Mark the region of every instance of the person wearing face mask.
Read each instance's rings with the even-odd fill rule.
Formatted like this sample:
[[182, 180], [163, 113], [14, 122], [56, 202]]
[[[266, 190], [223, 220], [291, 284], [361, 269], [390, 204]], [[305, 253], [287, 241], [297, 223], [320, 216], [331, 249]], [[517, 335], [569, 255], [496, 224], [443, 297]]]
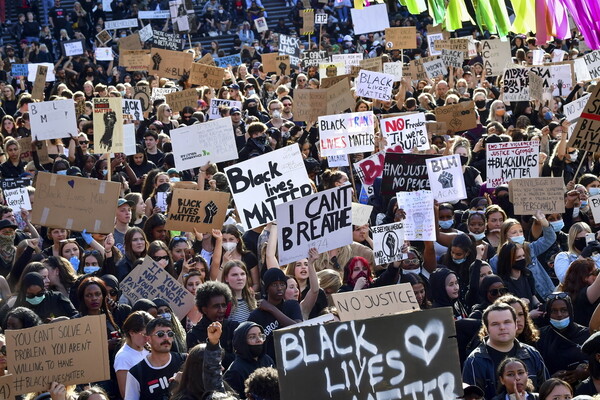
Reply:
[[[554, 256], [558, 255], [559, 253], [568, 251], [569, 248], [568, 243], [568, 234], [563, 231], [565, 224], [562, 214], [558, 213], [546, 215], [546, 218], [555, 232], [556, 234], [556, 240], [546, 251], [538, 255], [538, 259], [554, 283], [557, 285], [559, 281], [556, 275], [556, 270], [554, 264], [552, 267], [548, 265], [548, 261]], [[534, 224], [531, 229], [531, 235], [532, 239], [538, 238], [542, 232], [540, 225]]]
[[468, 140], [463, 138], [456, 140], [451, 140], [453, 146], [447, 146], [443, 155], [456, 154], [460, 156], [464, 178], [468, 199], [472, 199], [478, 196], [480, 188], [483, 182], [480, 171], [476, 168], [470, 165], [471, 158], [472, 156], [470, 144]]
[[574, 387], [581, 381], [589, 376], [587, 365], [588, 356], [581, 351], [581, 345], [590, 337], [589, 329], [575, 322], [572, 302], [570, 296], [566, 293], [552, 293], [546, 300], [545, 307], [545, 318], [550, 324], [540, 329], [540, 338], [536, 344], [536, 347], [544, 359], [547, 369], [552, 376], [565, 380]]
[[268, 129], [266, 125], [260, 122], [252, 122], [247, 129], [248, 139], [244, 147], [239, 152], [238, 162], [241, 162], [270, 152], [272, 149], [268, 143], [267, 138], [265, 134]]
[[250, 374], [258, 368], [275, 366], [273, 360], [266, 354], [264, 342], [266, 338], [263, 327], [253, 322], [247, 321], [242, 323], [235, 329], [233, 339], [233, 347], [235, 354], [235, 359], [224, 374], [223, 378], [225, 382], [240, 395], [240, 398], [244, 398], [244, 383]]
[[565, 184], [577, 180], [576, 172], [582, 175], [582, 171], [577, 171], [579, 163], [578, 161], [580, 153], [576, 148], [567, 147], [567, 134], [562, 134], [558, 143], [554, 148], [550, 157], [549, 157], [547, 162], [553, 175], [557, 177], [562, 176]]
[[505, 103], [500, 100], [496, 100], [491, 103], [490, 112], [486, 124], [488, 124], [491, 122], [497, 122], [501, 123], [504, 128], [508, 128], [511, 124], [511, 119], [509, 113], [507, 113]]
[[[586, 239], [586, 235], [592, 232], [590, 226], [584, 222], [577, 222], [570, 227], [568, 235], [568, 250], [558, 253], [555, 258], [554, 265], [554, 270], [559, 281], [563, 283], [568, 269], [571, 263], [580, 257], [588, 244]], [[592, 256], [592, 260], [596, 263], [596, 268], [600, 269], [600, 257], [596, 256]]]
[[47, 290], [44, 289], [44, 280], [43, 276], [36, 272], [30, 272], [23, 277], [19, 290], [19, 293], [13, 307], [25, 307], [30, 309], [36, 313], [44, 323], [60, 317], [73, 318], [78, 314], [77, 311], [68, 298], [61, 293]]

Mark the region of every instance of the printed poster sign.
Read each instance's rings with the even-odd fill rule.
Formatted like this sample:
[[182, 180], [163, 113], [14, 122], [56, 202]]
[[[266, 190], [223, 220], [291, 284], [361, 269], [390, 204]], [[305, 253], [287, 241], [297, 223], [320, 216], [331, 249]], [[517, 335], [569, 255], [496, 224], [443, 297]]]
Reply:
[[390, 224], [373, 226], [371, 228], [373, 235], [373, 242], [374, 246], [373, 253], [376, 265], [384, 266], [395, 261], [398, 261], [406, 257], [401, 250], [404, 243], [404, 233], [403, 224], [400, 222], [396, 222]]
[[166, 50], [158, 48], [152, 48], [150, 56], [151, 64], [150, 72], [169, 79], [177, 79], [184, 75], [189, 75], [190, 73], [193, 56], [191, 53], [187, 53], [176, 51]]
[[331, 156], [341, 154], [350, 154], [368, 152], [374, 151], [374, 116], [371, 110], [366, 112], [352, 113], [324, 116], [318, 118], [320, 138], [321, 156]]
[[94, 116], [93, 120], [94, 128], [94, 147], [97, 153], [105, 153], [112, 152], [114, 153], [123, 152], [124, 148], [123, 143], [123, 110], [122, 99], [119, 97], [109, 97], [105, 98], [93, 98], [93, 108]]
[[459, 155], [455, 154], [450, 156], [431, 158], [426, 160], [428, 175], [431, 188], [434, 198], [440, 202], [450, 202], [467, 198], [466, 190], [460, 157]]

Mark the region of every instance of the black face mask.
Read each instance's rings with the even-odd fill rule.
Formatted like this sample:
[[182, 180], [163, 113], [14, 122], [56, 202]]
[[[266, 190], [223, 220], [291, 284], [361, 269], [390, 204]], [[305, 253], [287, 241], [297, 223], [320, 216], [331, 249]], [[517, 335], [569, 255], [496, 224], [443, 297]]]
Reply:
[[248, 345], [249, 347], [250, 352], [253, 357], [257, 357], [261, 356], [263, 352], [264, 344], [260, 344], [258, 345]]
[[486, 101], [484, 100], [477, 100], [479, 101], [475, 101], [475, 103], [477, 107], [477, 108], [482, 109], [485, 107], [486, 103]]
[[527, 261], [524, 259], [516, 261], [515, 261], [512, 266], [512, 268], [517, 270], [522, 271], [526, 269], [527, 265]]
[[466, 166], [468, 162], [468, 157], [460, 155], [462, 156], [460, 156], [461, 164], [464, 166]]
[[580, 237], [582, 238], [577, 238], [574, 240], [573, 247], [579, 251], [581, 252], [586, 246], [586, 238], [584, 237]]

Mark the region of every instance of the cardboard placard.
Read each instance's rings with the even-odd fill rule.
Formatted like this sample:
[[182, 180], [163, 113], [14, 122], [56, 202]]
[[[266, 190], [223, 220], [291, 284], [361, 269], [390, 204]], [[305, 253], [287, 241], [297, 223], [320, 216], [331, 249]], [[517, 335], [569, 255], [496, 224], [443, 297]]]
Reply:
[[588, 98], [588, 100], [583, 110], [580, 115], [579, 120], [567, 144], [568, 147], [574, 147], [583, 150], [595, 152], [600, 148], [600, 138], [598, 138], [597, 132], [600, 126], [600, 111], [597, 105], [598, 99], [600, 96], [600, 85], [596, 85], [592, 93]]
[[262, 60], [263, 70], [266, 74], [272, 72], [277, 73], [278, 71], [277, 66], [276, 59], [278, 55], [277, 53], [267, 53], [261, 55]]
[[226, 107], [230, 108], [235, 107], [242, 109], [242, 103], [239, 101], [212, 98], [210, 101], [208, 116], [209, 116], [209, 120], [213, 120], [221, 118], [220, 109], [222, 107]]
[[343, 80], [333, 85], [327, 89], [327, 114], [335, 114], [344, 112], [348, 109], [352, 109], [356, 103], [350, 91], [350, 82], [346, 77]]
[[510, 44], [508, 41], [502, 41], [498, 39], [494, 39], [492, 40], [481, 40], [481, 51], [487, 78], [488, 77], [497, 76], [501, 75], [507, 62], [512, 59]]
[[331, 54], [331, 62], [344, 62], [346, 66], [346, 70], [345, 74], [350, 74], [353, 66], [360, 66], [360, 61], [364, 58], [362, 53], [352, 53], [348, 54]]
[[17, 188], [13, 189], [8, 189], [3, 191], [6, 204], [10, 207], [15, 211], [21, 210], [22, 209], [27, 210], [31, 210], [31, 204], [29, 196], [27, 189], [23, 188]]
[[386, 101], [390, 101], [394, 82], [394, 76], [387, 74], [363, 70], [360, 71], [356, 80], [356, 94], [357, 96]]
[[324, 156], [343, 154], [351, 154], [367, 152], [372, 152], [374, 149], [374, 128], [375, 118], [372, 111], [349, 113], [334, 115], [320, 116], [318, 119], [321, 155]]
[[27, 162], [32, 161], [31, 147], [32, 139], [29, 135], [28, 137], [24, 137], [16, 139], [18, 141], [20, 149], [20, 157], [21, 161]]
[[530, 99], [533, 100], [543, 99], [544, 95], [544, 82], [543, 78], [538, 75], [534, 73], [528, 73], [529, 83], [529, 87]]
[[546, 214], [561, 213], [565, 213], [564, 196], [565, 190], [563, 178], [559, 177], [554, 178], [550, 177], [543, 177], [539, 178], [534, 178], [514, 179], [509, 182], [510, 201], [513, 202], [515, 215], [534, 215], [539, 210]]
[[395, 195], [398, 191], [430, 190], [429, 178], [426, 165], [426, 160], [436, 156], [434, 155], [402, 154], [389, 152], [385, 154], [385, 158], [382, 177], [381, 194], [385, 196]]
[[352, 19], [354, 26], [354, 34], [357, 35], [373, 32], [385, 31], [386, 29], [390, 28], [388, 15], [387, 4], [376, 4], [360, 9], [354, 8], [350, 9]]
[[140, 100], [134, 99], [121, 98], [122, 100], [122, 109], [123, 119], [129, 121], [140, 121], [144, 120], [142, 105]]
[[[420, 309], [410, 282], [400, 284], [340, 293], [336, 293], [332, 294], [333, 302], [339, 314], [340, 321], [345, 321], [362, 320], [370, 318], [397, 314], [398, 312], [414, 311]], [[373, 301], [375, 299], [384, 299], [386, 300], [376, 305]]]
[[362, 184], [369, 186], [374, 184], [376, 178], [383, 176], [384, 165], [385, 161], [385, 151], [381, 151], [358, 162], [354, 162], [354, 169], [360, 180]]
[[279, 75], [289, 75], [291, 71], [291, 65], [290, 56], [288, 55], [278, 55], [275, 59], [275, 61], [277, 69]]
[[32, 99], [37, 100], [44, 101], [44, 93], [45, 85], [47, 77], [48, 67], [41, 65], [37, 65], [37, 71], [35, 75], [35, 80], [33, 85], [32, 94]]
[[14, 392], [14, 376], [11, 374], [7, 374], [0, 377], [0, 400], [11, 400], [15, 399], [16, 395]]
[[200, 124], [195, 124], [171, 130], [171, 136], [175, 165], [178, 170], [186, 170], [202, 166], [210, 161], [215, 163], [237, 159], [238, 155], [231, 118], [229, 116], [224, 118], [213, 120]]
[[76, 119], [76, 115], [74, 103], [72, 99], [65, 99], [45, 102], [31, 103], [29, 109], [32, 137], [39, 140], [62, 138], [72, 136], [76, 136], [78, 132]]
[[196, 109], [198, 102], [198, 90], [194, 88], [188, 89], [182, 91], [178, 91], [170, 93], [165, 95], [166, 102], [172, 109], [173, 113], [180, 112], [184, 107], [188, 106], [192, 107]]
[[486, 154], [487, 178], [488, 187], [494, 188], [507, 183], [512, 179], [527, 178], [537, 178], [539, 175], [539, 142], [533, 141], [525, 141], [523, 142], [488, 143]]
[[250, 229], [267, 224], [276, 218], [275, 206], [313, 193], [311, 182], [308, 177], [300, 151], [299, 146], [287, 146], [226, 168], [225, 171], [241, 222], [245, 229]]
[[124, 296], [128, 298], [132, 305], [139, 299], [152, 299], [158, 297], [163, 298], [167, 300], [173, 312], [179, 319], [183, 319], [195, 305], [195, 300], [193, 295], [185, 288], [162, 267], [148, 256], [146, 256], [143, 263], [135, 268], [120, 284], [120, 288]]
[[406, 218], [402, 220], [404, 231], [404, 239], [414, 241], [436, 241], [436, 232], [435, 219], [433, 207], [434, 202], [433, 193], [429, 190], [420, 190], [411, 192], [400, 192], [396, 193], [398, 208], [403, 210], [406, 214]]
[[152, 106], [151, 99], [151, 90], [150, 86], [135, 86], [134, 89], [133, 99], [139, 100], [143, 111], [145, 113], [149, 112]]
[[111, 37], [110, 33], [105, 30], [102, 30], [101, 32], [96, 35], [96, 37], [101, 44], [105, 44], [112, 40], [112, 35]]
[[321, 82], [320, 87], [321, 89], [325, 89], [329, 88], [343, 80], [347, 78], [350, 79], [352, 75], [340, 75], [338, 76], [321, 78]]
[[120, 54], [119, 64], [124, 67], [129, 71], [145, 71], [149, 69], [150, 65], [150, 53], [146, 50], [123, 50]]
[[84, 39], [75, 39], [72, 40], [61, 42], [61, 46], [63, 51], [63, 54], [67, 57], [72, 57], [82, 55], [85, 53], [85, 48]]
[[191, 63], [191, 72], [189, 78], [189, 82], [193, 84], [200, 85], [204, 85], [216, 88], [218, 88], [222, 86], [225, 75], [225, 69], [219, 67], [215, 67], [207, 64], [195, 63]]
[[50, 227], [63, 228], [78, 231], [86, 230], [91, 233], [109, 233], [113, 232], [115, 214], [120, 191], [120, 184], [115, 182], [108, 182], [73, 176], [66, 176], [42, 172], [38, 172], [36, 179], [36, 195], [31, 216], [33, 223]]
[[406, 257], [401, 250], [404, 243], [404, 233], [403, 224], [400, 222], [395, 222], [390, 224], [373, 226], [371, 229], [373, 233], [373, 242], [374, 246], [373, 253], [375, 265], [384, 266], [390, 263], [401, 260]]
[[394, 82], [398, 82], [402, 80], [403, 74], [403, 63], [399, 62], [385, 62], [387, 63], [383, 63], [383, 72], [390, 75], [394, 76]]
[[310, 66], [317, 66], [322, 63], [325, 63], [331, 61], [327, 51], [325, 50], [312, 50], [310, 51], [306, 51], [302, 52], [301, 61], [302, 67], [306, 69]]
[[425, 124], [425, 113], [417, 113], [408, 115], [386, 118], [380, 120], [380, 129], [382, 136], [386, 138], [386, 151], [391, 151], [397, 153], [409, 153], [414, 151], [414, 149], [423, 150], [428, 150], [430, 147]]
[[453, 132], [459, 132], [471, 129], [476, 128], [477, 124], [477, 120], [475, 112], [474, 101], [469, 101], [467, 102], [460, 102], [456, 104], [441, 107], [437, 107], [434, 111], [438, 122], [446, 123], [447, 129]]
[[[281, 399], [292, 400], [319, 399], [343, 400], [354, 399], [407, 399], [450, 400], [462, 396], [462, 379], [456, 337], [456, 330], [451, 308], [447, 307], [346, 322], [334, 322], [318, 326], [278, 329], [274, 332]], [[388, 291], [365, 299], [364, 307], [373, 309], [393, 301], [397, 303], [406, 301], [404, 297], [396, 299], [398, 292], [386, 286]], [[351, 293], [360, 296], [364, 290]]]
[[282, 204], [276, 205], [278, 237], [278, 259], [280, 265], [285, 265], [308, 257], [310, 248], [316, 248], [319, 254], [329, 250], [352, 244], [352, 186], [343, 186], [327, 190]]
[[118, 41], [119, 51], [128, 50], [142, 50], [142, 44], [140, 38], [139, 33], [135, 33], [127, 36], [123, 38], [119, 38]]
[[123, 152], [123, 108], [122, 99], [118, 97], [107, 97], [103, 98], [93, 98], [93, 122], [95, 135], [94, 136], [94, 148], [97, 153], [105, 153], [112, 152], [114, 153]]
[[314, 33], [315, 23], [315, 16], [314, 9], [305, 9], [301, 14], [303, 22], [302, 27], [300, 33], [302, 35], [311, 35]]
[[447, 67], [462, 68], [464, 61], [464, 57], [465, 53], [459, 50], [455, 50], [441, 49], [441, 59]]
[[563, 104], [563, 113], [568, 121], [570, 122], [568, 129], [567, 139], [570, 139], [577, 126], [580, 117], [591, 95], [590, 93], [586, 93], [584, 96], [567, 104]]
[[106, 380], [110, 379], [106, 316], [103, 314], [98, 316], [89, 316], [18, 330], [11, 330], [6, 332], [7, 361], [9, 371], [14, 377], [14, 394], [22, 394], [41, 391], [48, 391], [51, 383], [57, 381], [65, 385], [72, 385]]
[[308, 123], [316, 121], [323, 112], [328, 106], [327, 100], [328, 92], [324, 89], [294, 89], [294, 119], [298, 121], [303, 121]]
[[529, 69], [518, 67], [513, 68], [508, 68], [504, 71], [502, 88], [503, 98], [504, 101], [512, 102], [523, 101], [529, 101], [530, 97], [529, 88]]
[[210, 65], [210, 66], [214, 66], [214, 60], [211, 54], [212, 53], [207, 53], [199, 59], [196, 63]]
[[443, 52], [443, 50], [458, 51], [462, 52], [464, 57], [469, 56], [470, 48], [474, 45], [471, 38], [451, 38], [447, 40], [435, 40], [435, 49]]
[[151, 62], [150, 72], [157, 74], [162, 77], [173, 79], [177, 79], [185, 75], [190, 75], [191, 68], [193, 57], [192, 53], [186, 53], [177, 51], [173, 51], [156, 48], [152, 48], [150, 56]]
[[167, 213], [167, 220], [165, 228], [169, 230], [176, 230], [188, 232], [194, 232], [194, 228], [203, 233], [210, 233], [212, 229], [221, 229], [225, 220], [230, 197], [229, 193], [214, 191], [210, 191], [187, 189], [174, 189], [171, 204]]
[[457, 153], [453, 155], [433, 158], [426, 160], [427, 168], [431, 189], [435, 200], [439, 202], [450, 202], [467, 198], [466, 190], [460, 157]]
[[383, 70], [383, 58], [379, 57], [376, 57], [372, 58], [366, 58], [361, 60], [358, 64], [360, 67], [359, 72], [362, 68], [366, 71], [382, 72]]
[[117, 20], [105, 21], [105, 29], [108, 30], [113, 30], [131, 28], [137, 28], [138, 26], [138, 20], [135, 18], [129, 18], [131, 19]]
[[49, 157], [48, 150], [47, 141], [45, 140], [41, 140], [43, 141], [36, 141], [35, 144], [36, 150], [41, 164], [45, 164], [52, 163], [54, 160]]
[[386, 42], [385, 47], [387, 50], [398, 49], [413, 49], [417, 48], [416, 27], [412, 26], [408, 27], [397, 27], [389, 28], [385, 29], [385, 38]]

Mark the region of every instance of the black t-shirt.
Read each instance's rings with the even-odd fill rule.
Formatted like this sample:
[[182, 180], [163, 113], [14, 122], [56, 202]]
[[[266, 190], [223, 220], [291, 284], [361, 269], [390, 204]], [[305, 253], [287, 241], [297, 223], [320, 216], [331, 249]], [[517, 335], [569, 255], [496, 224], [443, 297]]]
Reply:
[[517, 350], [517, 346], [513, 346], [513, 348], [508, 352], [501, 352], [497, 350], [496, 350], [488, 345], [486, 345], [486, 349], [494, 364], [494, 371], [497, 371], [497, 369], [499, 365], [502, 361], [503, 360], [508, 357], [514, 357], [516, 354]]
[[174, 374], [178, 372], [185, 360], [185, 356], [179, 353], [171, 352], [171, 358], [170, 363], [159, 369], [152, 368], [149, 364], [146, 358], [131, 368], [128, 372], [138, 381], [140, 394], [139, 399], [148, 399], [165, 400], [169, 399], [169, 380]]
[[61, 29], [66, 27], [66, 14], [67, 14], [66, 10], [62, 7], [54, 7], [50, 9], [49, 13], [49, 17], [51, 17], [54, 24], [54, 28], [57, 29]]

